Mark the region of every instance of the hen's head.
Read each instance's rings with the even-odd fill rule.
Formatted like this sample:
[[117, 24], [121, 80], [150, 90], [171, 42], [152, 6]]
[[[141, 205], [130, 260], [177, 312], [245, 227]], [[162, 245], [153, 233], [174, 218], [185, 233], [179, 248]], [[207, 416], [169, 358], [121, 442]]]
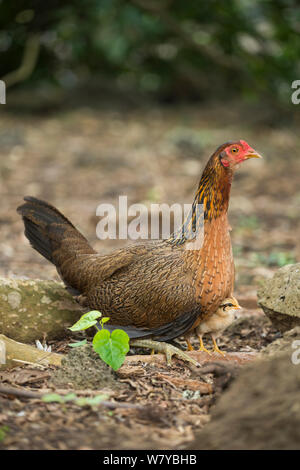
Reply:
[[219, 152], [219, 157], [221, 165], [225, 168], [228, 168], [233, 170], [235, 166], [251, 158], [262, 158], [260, 154], [253, 149], [245, 140], [240, 140], [235, 142], [230, 142], [220, 147]]

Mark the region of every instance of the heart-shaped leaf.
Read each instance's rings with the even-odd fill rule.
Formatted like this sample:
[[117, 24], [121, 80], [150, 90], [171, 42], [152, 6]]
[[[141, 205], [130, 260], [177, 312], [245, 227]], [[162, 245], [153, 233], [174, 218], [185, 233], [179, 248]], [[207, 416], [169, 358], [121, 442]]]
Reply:
[[118, 370], [124, 362], [126, 355], [129, 350], [129, 337], [127, 333], [122, 330], [118, 329], [114, 330], [111, 334], [108, 330], [103, 329], [97, 332], [93, 340], [93, 346], [95, 351], [100, 355], [101, 359], [115, 370]]

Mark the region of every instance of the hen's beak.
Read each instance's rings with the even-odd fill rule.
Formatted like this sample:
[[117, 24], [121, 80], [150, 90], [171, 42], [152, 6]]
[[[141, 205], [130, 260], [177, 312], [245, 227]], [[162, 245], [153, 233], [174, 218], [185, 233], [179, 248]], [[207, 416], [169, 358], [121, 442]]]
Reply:
[[245, 155], [245, 159], [256, 158], [263, 158], [259, 153], [252, 149], [253, 150], [249, 150], [247, 154]]
[[239, 305], [232, 308], [236, 309], [241, 309], [243, 308]]

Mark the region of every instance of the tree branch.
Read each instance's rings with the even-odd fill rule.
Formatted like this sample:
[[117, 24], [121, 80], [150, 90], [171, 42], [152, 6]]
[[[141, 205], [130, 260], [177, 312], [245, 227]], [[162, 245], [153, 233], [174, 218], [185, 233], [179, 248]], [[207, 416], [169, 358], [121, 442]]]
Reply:
[[14, 85], [19, 82], [24, 81], [31, 75], [34, 69], [37, 62], [40, 48], [40, 38], [38, 34], [34, 34], [29, 36], [25, 44], [23, 56], [21, 64], [19, 68], [5, 75], [2, 79], [5, 83], [6, 87], [7, 88]]

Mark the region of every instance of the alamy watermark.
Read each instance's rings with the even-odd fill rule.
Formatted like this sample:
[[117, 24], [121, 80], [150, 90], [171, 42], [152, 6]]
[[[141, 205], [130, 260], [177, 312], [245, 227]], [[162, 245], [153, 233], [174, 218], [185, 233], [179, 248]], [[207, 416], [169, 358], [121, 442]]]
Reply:
[[291, 98], [292, 103], [296, 105], [300, 104], [300, 80], [294, 80], [292, 83], [291, 88], [296, 90], [292, 93]]
[[[175, 203], [170, 206], [167, 203], [146, 205], [139, 203], [128, 206], [128, 200], [127, 196], [119, 196], [118, 207], [108, 203], [103, 203], [98, 206], [95, 214], [101, 218], [97, 225], [96, 230], [97, 237], [102, 240], [108, 239], [153, 240], [159, 240], [168, 239], [172, 236], [176, 238], [180, 238], [192, 243], [187, 243], [186, 249], [197, 249], [201, 248], [204, 238], [204, 210], [202, 204], [182, 204]], [[193, 242], [197, 239], [197, 243]]]
[[6, 86], [4, 81], [0, 80], [0, 104], [6, 104]]
[[291, 360], [294, 365], [299, 365], [300, 363], [300, 340], [294, 340], [292, 344], [292, 348], [296, 350], [292, 353]]

